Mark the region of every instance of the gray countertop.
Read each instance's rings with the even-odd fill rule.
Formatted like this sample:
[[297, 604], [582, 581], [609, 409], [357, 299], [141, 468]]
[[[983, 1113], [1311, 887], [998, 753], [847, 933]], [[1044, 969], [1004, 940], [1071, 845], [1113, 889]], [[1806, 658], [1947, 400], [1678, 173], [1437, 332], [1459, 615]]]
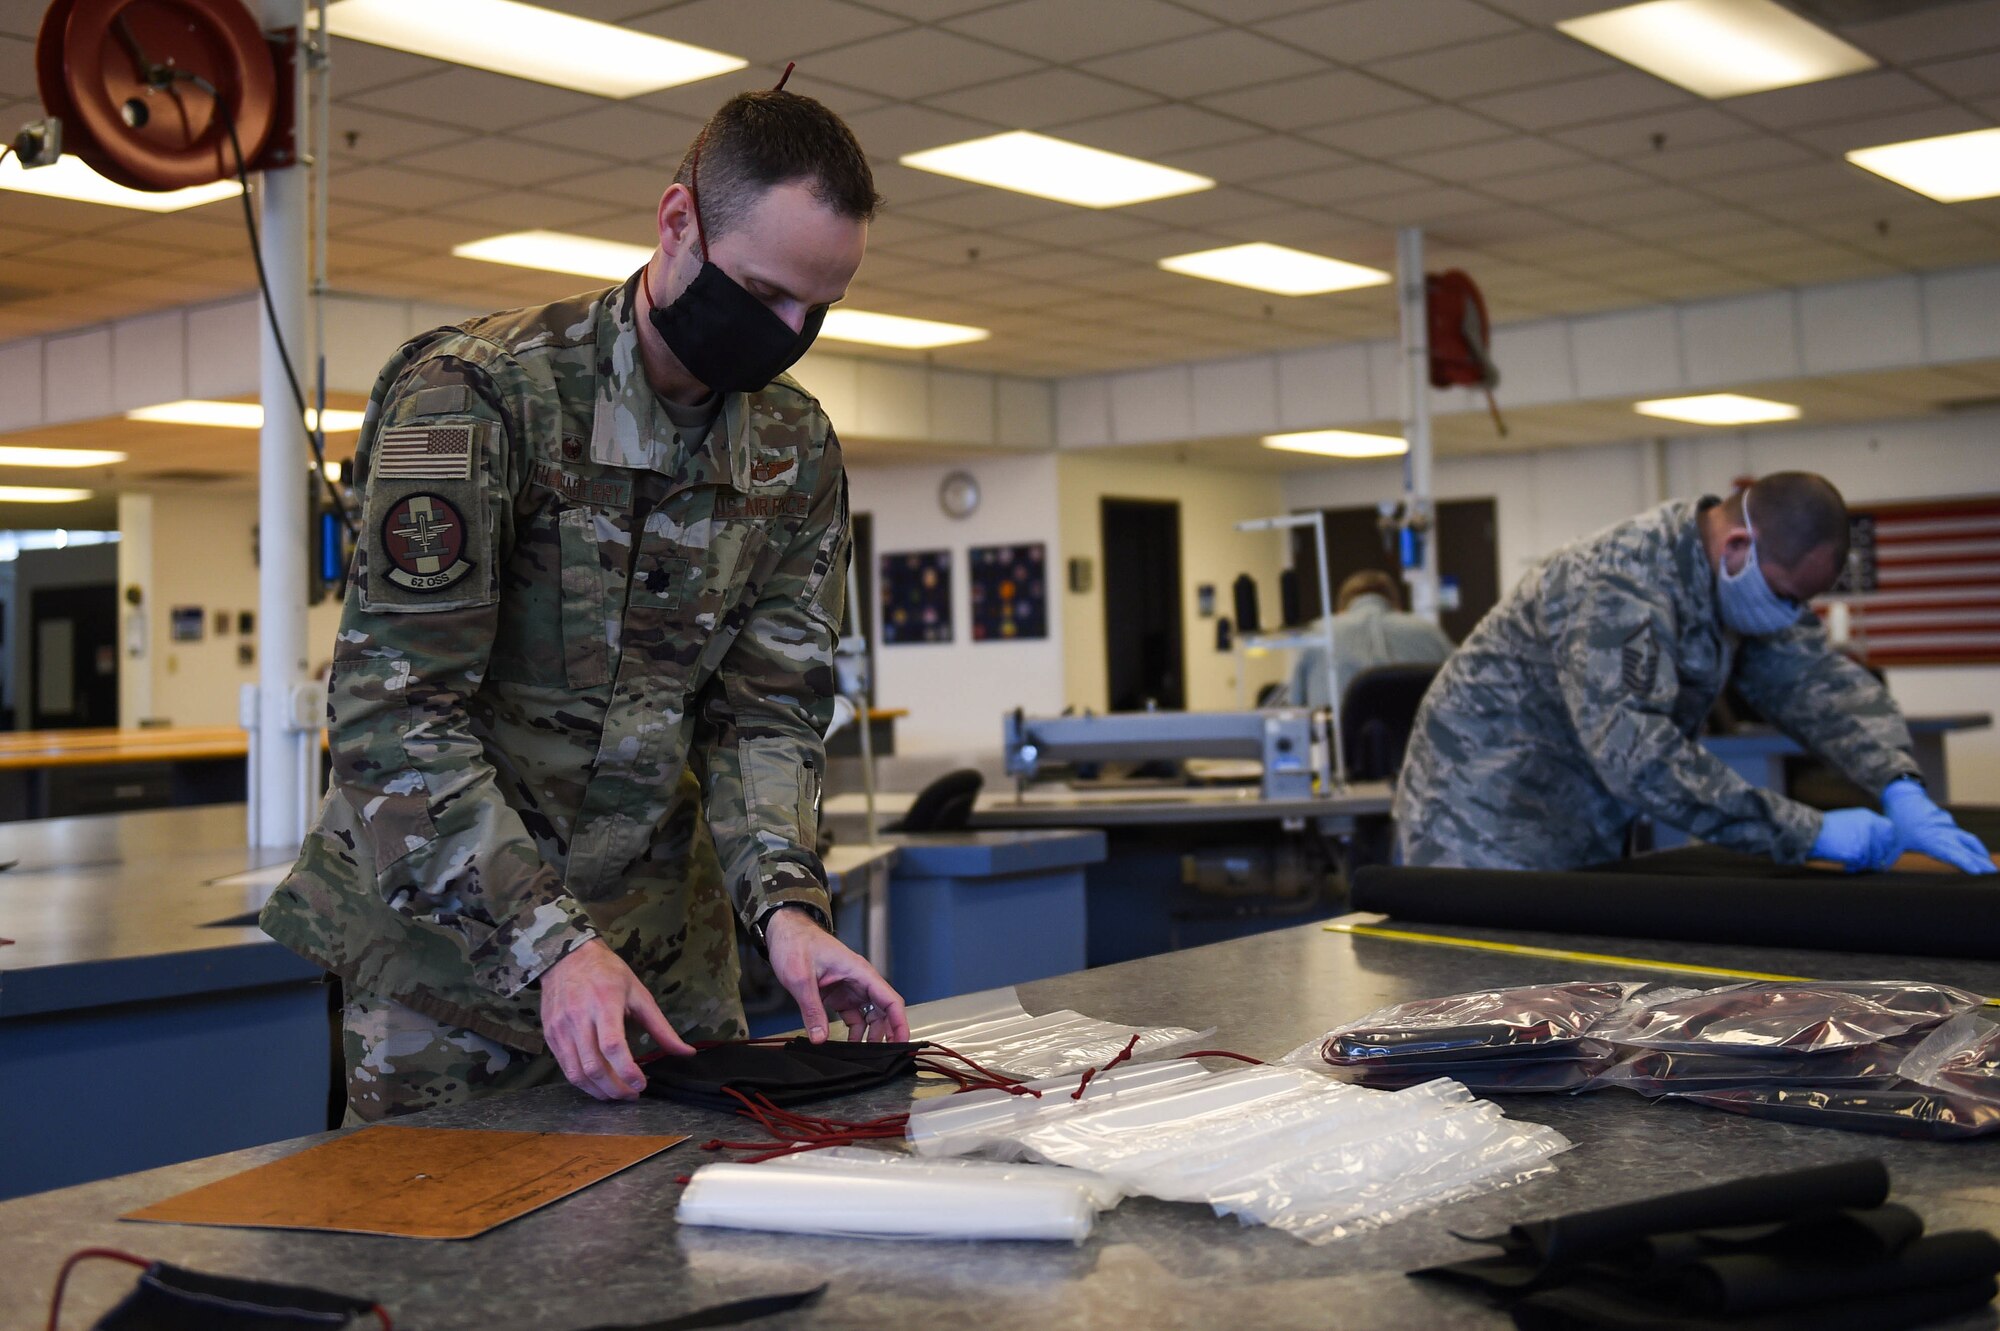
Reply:
[[[1696, 1108], [1652, 1107], [1626, 1094], [1501, 1099], [1508, 1114], [1553, 1125], [1575, 1143], [1555, 1175], [1322, 1248], [1215, 1217], [1204, 1208], [1129, 1199], [1083, 1245], [882, 1243], [678, 1228], [676, 1178], [710, 1158], [697, 1144], [736, 1120], [663, 1102], [602, 1106], [562, 1086], [420, 1116], [429, 1126], [694, 1134], [692, 1142], [474, 1241], [462, 1243], [118, 1223], [117, 1214], [324, 1139], [306, 1138], [0, 1204], [0, 1327], [36, 1325], [61, 1257], [81, 1246], [104, 1243], [210, 1270], [308, 1282], [381, 1299], [408, 1331], [577, 1327], [651, 1320], [726, 1299], [832, 1282], [822, 1305], [758, 1325], [785, 1327], [1191, 1327], [1502, 1328], [1508, 1321], [1471, 1297], [1400, 1274], [1468, 1251], [1448, 1231], [1486, 1232], [1509, 1223], [1761, 1172], [1878, 1154], [1888, 1162], [1898, 1198], [1916, 1206], [1933, 1228], [2000, 1227], [2000, 1155], [1993, 1142], [1920, 1143], [1764, 1122]], [[1662, 978], [1657, 972], [1353, 937], [1307, 926], [1023, 985], [1030, 1011], [1069, 1007], [1117, 1021], [1216, 1026], [1215, 1045], [1270, 1059], [1340, 1021], [1387, 1002], [1478, 987], [1597, 977]], [[2000, 965], [1674, 945], [1673, 958], [1793, 974], [1935, 976], [1988, 992], [2000, 991]], [[131, 1277], [113, 1270], [79, 1280], [66, 1324], [85, 1325]], [[899, 1107], [904, 1096], [883, 1090], [822, 1111], [863, 1118]], [[1949, 1324], [1962, 1331], [1995, 1325], [1989, 1312]]]

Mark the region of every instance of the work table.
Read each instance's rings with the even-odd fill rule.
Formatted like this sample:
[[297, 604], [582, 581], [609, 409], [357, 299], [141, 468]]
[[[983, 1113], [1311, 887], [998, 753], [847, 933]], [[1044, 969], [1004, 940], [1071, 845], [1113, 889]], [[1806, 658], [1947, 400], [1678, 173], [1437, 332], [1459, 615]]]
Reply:
[[[0, 1325], [26, 1325], [39, 1318], [62, 1256], [87, 1244], [107, 1244], [209, 1270], [312, 1283], [382, 1299], [402, 1329], [559, 1328], [648, 1321], [725, 1300], [831, 1283], [819, 1306], [760, 1324], [774, 1327], [1191, 1327], [1502, 1328], [1508, 1321], [1475, 1299], [1400, 1274], [1468, 1251], [1448, 1231], [1487, 1232], [1509, 1223], [1756, 1173], [1866, 1156], [1886, 1159], [1898, 1199], [1913, 1205], [1934, 1229], [2000, 1226], [2000, 1156], [1989, 1142], [1925, 1143], [1751, 1120], [1706, 1109], [1648, 1104], [1621, 1092], [1579, 1097], [1500, 1097], [1510, 1116], [1550, 1124], [1574, 1141], [1554, 1175], [1321, 1248], [1217, 1218], [1201, 1207], [1127, 1199], [1083, 1246], [1018, 1243], [889, 1243], [680, 1228], [673, 1218], [680, 1176], [712, 1158], [699, 1143], [742, 1122], [668, 1103], [599, 1104], [560, 1086], [422, 1115], [407, 1121], [441, 1127], [692, 1134], [691, 1141], [572, 1197], [467, 1243], [118, 1223], [117, 1214], [325, 1139], [309, 1137], [0, 1204]], [[1217, 1027], [1213, 1045], [1274, 1059], [1335, 1023], [1387, 1002], [1478, 987], [1608, 977], [1715, 984], [1651, 969], [1429, 946], [1334, 933], [1309, 925], [1022, 985], [1030, 1012], [1066, 1007], [1116, 1021]], [[1925, 977], [2000, 992], [2000, 965], [1682, 944], [1646, 946], [1649, 958], [1833, 978]], [[82, 1326], [131, 1276], [112, 1270], [78, 1281], [68, 1322]], [[902, 1107], [906, 1087], [833, 1102], [819, 1111], [861, 1119]], [[1632, 951], [1632, 943], [1495, 935], [1522, 943]], [[1985, 1314], [1948, 1324], [1963, 1331], [1993, 1325]]]

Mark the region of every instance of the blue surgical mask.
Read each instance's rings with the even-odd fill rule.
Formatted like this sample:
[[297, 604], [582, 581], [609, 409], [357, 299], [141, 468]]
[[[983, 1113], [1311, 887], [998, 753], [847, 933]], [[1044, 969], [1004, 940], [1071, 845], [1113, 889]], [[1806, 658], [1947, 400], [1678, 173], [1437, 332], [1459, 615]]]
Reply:
[[1743, 636], [1769, 636], [1783, 631], [1797, 621], [1803, 608], [1800, 603], [1779, 595], [1772, 590], [1761, 571], [1756, 544], [1756, 536], [1745, 499], [1745, 525], [1751, 536], [1751, 546], [1740, 571], [1731, 575], [1725, 562], [1719, 567], [1717, 583], [1720, 617], [1727, 628]]

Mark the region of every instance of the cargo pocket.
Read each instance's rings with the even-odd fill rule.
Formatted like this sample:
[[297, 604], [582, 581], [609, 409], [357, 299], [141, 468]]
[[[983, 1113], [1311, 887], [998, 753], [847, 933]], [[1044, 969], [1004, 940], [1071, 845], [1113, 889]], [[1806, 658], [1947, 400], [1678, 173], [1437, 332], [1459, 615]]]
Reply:
[[[817, 796], [817, 773], [808, 773], [794, 744], [781, 740], [756, 740], [743, 743], [742, 764], [750, 826], [753, 833], [774, 834], [789, 845], [808, 845], [805, 833], [814, 820], [807, 802], [809, 788], [815, 804]], [[810, 788], [806, 777], [812, 776]]]
[[609, 681], [609, 646], [606, 623], [605, 582], [593, 510], [575, 506], [560, 513], [561, 614], [566, 683], [573, 689], [600, 687]]

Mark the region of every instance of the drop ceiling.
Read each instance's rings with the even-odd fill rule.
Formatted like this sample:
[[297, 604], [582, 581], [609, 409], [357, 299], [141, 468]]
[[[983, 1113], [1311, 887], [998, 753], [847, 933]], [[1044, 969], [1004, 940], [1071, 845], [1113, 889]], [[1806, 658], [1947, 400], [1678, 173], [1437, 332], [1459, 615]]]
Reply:
[[[750, 71], [617, 102], [348, 41], [335, 46], [330, 272], [338, 289], [496, 309], [575, 291], [580, 280], [452, 257], [453, 244], [531, 226], [649, 244], [654, 201], [703, 115], [733, 90], [768, 85], [787, 59], [800, 61], [792, 84], [843, 112], [872, 156], [887, 201], [850, 300], [857, 308], [988, 326], [991, 340], [931, 353], [866, 353], [1037, 377], [1073, 374], [1390, 335], [1396, 318], [1388, 289], [1303, 298], [1273, 297], [1159, 271], [1157, 258], [1251, 239], [1389, 267], [1398, 225], [1426, 227], [1432, 266], [1471, 270], [1500, 322], [2000, 260], [2000, 200], [1938, 205], [1842, 162], [1846, 149], [2000, 123], [2000, 0], [1829, 8], [1866, 19], [1831, 26], [1883, 67], [1830, 82], [1710, 103], [1555, 33], [1554, 21], [1603, 6], [1594, 0], [765, 0], [552, 0], [552, 7], [744, 56]], [[234, 201], [160, 217], [0, 193], [0, 340], [243, 292], [252, 279]], [[1029, 128], [1207, 174], [1217, 189], [1156, 203], [1096, 212], [948, 180], [896, 165], [899, 154], [1009, 128]], [[0, 0], [0, 126], [37, 116], [31, 53], [40, 0]]]

